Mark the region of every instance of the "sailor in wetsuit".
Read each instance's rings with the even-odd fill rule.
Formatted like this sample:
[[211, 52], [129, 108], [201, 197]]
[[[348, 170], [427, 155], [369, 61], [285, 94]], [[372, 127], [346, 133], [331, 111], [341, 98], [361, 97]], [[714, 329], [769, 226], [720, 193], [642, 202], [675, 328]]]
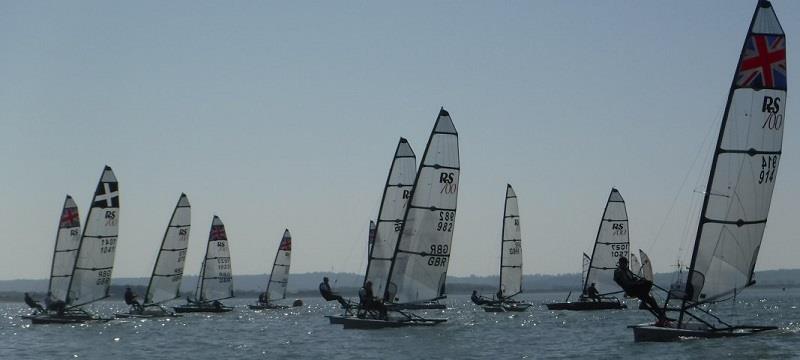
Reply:
[[477, 305], [482, 305], [490, 303], [491, 301], [482, 296], [478, 295], [478, 294], [477, 290], [473, 290], [471, 297], [471, 300]]
[[140, 303], [135, 299], [137, 299], [137, 295], [133, 293], [130, 287], [126, 287], [126, 290], [124, 294], [124, 299], [126, 304], [133, 307], [135, 309], [133, 310], [142, 311], [143, 309]]
[[657, 316], [658, 320], [657, 324], [662, 325], [666, 323], [667, 319], [664, 312], [650, 293], [653, 283], [632, 273], [628, 267], [628, 260], [624, 257], [619, 257], [617, 269], [615, 270], [613, 279], [624, 291], [629, 296], [638, 298], [646, 307], [650, 311]]
[[38, 302], [34, 300], [30, 297], [29, 293], [25, 292], [24, 295], [24, 301], [30, 308], [34, 309], [35, 312], [42, 312], [45, 310], [44, 309]]
[[587, 289], [587, 297], [591, 299], [592, 299], [593, 302], [597, 302], [601, 300], [599, 294], [599, 293], [595, 286], [595, 283], [591, 283], [589, 287]]
[[331, 301], [336, 300], [341, 304], [344, 309], [348, 308], [348, 303], [344, 298], [337, 294], [333, 292], [329, 284], [329, 278], [324, 276], [323, 282], [319, 284], [319, 290], [322, 297], [327, 301]]
[[359, 291], [359, 295], [360, 303], [361, 308], [368, 311], [379, 311], [379, 319], [386, 319], [387, 315], [387, 309], [385, 305], [379, 300], [375, 297], [373, 292], [372, 285], [371, 281], [367, 281], [364, 285]]

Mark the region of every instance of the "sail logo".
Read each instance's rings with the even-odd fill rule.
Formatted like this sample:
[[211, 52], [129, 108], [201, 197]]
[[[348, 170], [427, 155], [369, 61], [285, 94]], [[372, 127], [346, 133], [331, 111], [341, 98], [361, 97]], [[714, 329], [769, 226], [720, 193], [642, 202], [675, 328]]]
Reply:
[[627, 230], [625, 228], [624, 224], [620, 223], [616, 223], [612, 224], [612, 234], [618, 236], [624, 235], [627, 234]]
[[782, 99], [779, 97], [764, 96], [762, 104], [762, 113], [766, 113], [763, 124], [762, 125], [762, 129], [779, 130], [782, 128], [783, 120], [783, 114], [779, 113], [781, 109], [780, 104]]
[[442, 183], [448, 184], [453, 183], [454, 179], [454, 173], [450, 172], [451, 173], [440, 173], [439, 182]]
[[116, 226], [117, 224], [117, 214], [115, 210], [107, 210], [104, 215], [105, 221], [105, 226]]
[[403, 190], [402, 197], [402, 199], [406, 200], [410, 198], [411, 194], [411, 191], [409, 190]]
[[440, 173], [439, 181], [442, 185], [441, 194], [453, 194], [457, 193], [458, 185], [456, 181], [455, 173], [451, 172], [449, 173], [443, 172], [445, 173]]
[[780, 102], [781, 100], [779, 96], [774, 98], [769, 96], [764, 96], [762, 106], [762, 112], [768, 113], [772, 113], [774, 114], [779, 112], [780, 108]]

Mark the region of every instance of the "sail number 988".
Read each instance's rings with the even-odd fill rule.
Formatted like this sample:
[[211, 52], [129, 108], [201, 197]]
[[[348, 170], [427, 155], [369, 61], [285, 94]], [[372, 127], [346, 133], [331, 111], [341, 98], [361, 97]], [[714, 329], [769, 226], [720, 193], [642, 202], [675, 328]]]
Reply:
[[436, 226], [436, 231], [452, 232], [454, 223], [455, 215], [455, 211], [439, 211], [439, 220]]

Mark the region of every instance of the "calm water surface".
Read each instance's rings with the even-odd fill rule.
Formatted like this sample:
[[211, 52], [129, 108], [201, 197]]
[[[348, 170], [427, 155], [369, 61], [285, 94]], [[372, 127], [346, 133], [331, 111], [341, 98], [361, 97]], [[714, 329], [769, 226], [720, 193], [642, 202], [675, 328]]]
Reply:
[[[513, 315], [486, 313], [471, 304], [466, 296], [451, 296], [447, 301], [449, 309], [427, 312], [432, 316], [449, 318], [448, 322], [435, 327], [370, 330], [343, 330], [341, 326], [330, 325], [324, 316], [341, 312], [332, 304], [314, 298], [304, 299], [306, 307], [282, 311], [250, 311], [245, 306], [252, 299], [233, 299], [225, 303], [238, 306], [233, 312], [224, 314], [189, 314], [181, 318], [150, 320], [122, 320], [84, 325], [32, 325], [18, 317], [29, 312], [22, 303], [0, 304], [0, 359], [216, 359], [223, 358], [252, 359], [337, 359], [382, 358], [457, 359], [480, 358], [513, 359], [564, 358], [714, 359], [719, 358], [800, 358], [800, 289], [747, 290], [734, 306], [727, 305], [717, 309], [735, 322], [778, 325], [780, 329], [771, 333], [737, 339], [687, 340], [676, 343], [634, 343], [632, 332], [626, 325], [652, 321], [647, 312], [635, 310], [582, 312], [558, 312], [546, 310], [542, 303], [562, 300], [565, 294], [524, 294], [523, 298], [535, 304], [527, 312]], [[102, 302], [92, 307], [96, 313], [107, 316], [126, 308], [119, 302]]]

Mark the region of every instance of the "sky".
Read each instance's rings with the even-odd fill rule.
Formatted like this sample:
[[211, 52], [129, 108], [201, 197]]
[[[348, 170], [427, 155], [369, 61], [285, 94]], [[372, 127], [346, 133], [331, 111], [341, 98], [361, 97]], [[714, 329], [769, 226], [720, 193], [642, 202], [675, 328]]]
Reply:
[[[0, 1], [0, 231], [0, 280], [48, 277], [57, 223], [65, 193], [74, 196], [84, 218], [103, 165], [112, 166], [119, 180], [122, 207], [114, 277], [148, 276], [176, 200], [185, 191], [192, 205], [192, 229], [185, 274], [198, 273], [213, 214], [226, 222], [234, 275], [267, 273], [285, 227], [293, 236], [292, 272], [332, 271], [361, 273], [366, 266], [367, 223], [376, 217], [383, 185], [399, 137], [406, 137], [420, 158], [440, 106], [447, 108], [459, 133], [461, 165], [459, 200], [449, 273], [456, 276], [498, 274], [505, 183], [512, 183], [519, 197], [525, 274], [579, 273], [582, 252], [590, 252], [610, 188], [617, 187], [626, 200], [630, 221], [631, 248], [647, 251], [657, 272], [672, 271], [677, 260], [688, 261], [712, 150], [736, 63], [756, 1], [463, 1], [290, 1], [136, 1]], [[800, 33], [800, 1], [778, 0], [772, 2], [787, 35], [788, 93], [783, 151], [770, 216], [756, 270], [799, 267], [800, 233], [793, 227], [800, 205], [800, 132], [794, 69], [799, 68], [793, 38]]]

